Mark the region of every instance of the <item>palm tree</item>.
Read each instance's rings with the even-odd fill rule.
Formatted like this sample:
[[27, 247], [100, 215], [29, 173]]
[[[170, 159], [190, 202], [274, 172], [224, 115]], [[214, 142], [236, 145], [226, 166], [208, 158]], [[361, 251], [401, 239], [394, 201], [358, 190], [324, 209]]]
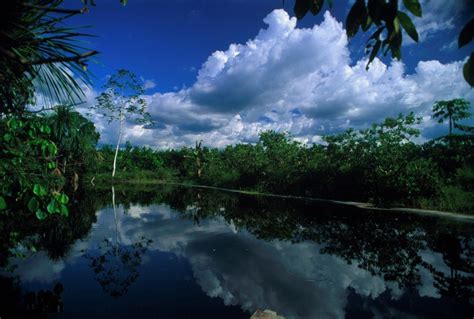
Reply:
[[[35, 93], [41, 95], [45, 101], [46, 109], [57, 103], [64, 104], [72, 104], [76, 103], [84, 98], [82, 83], [89, 83], [89, 75], [87, 71], [87, 61], [99, 52], [83, 47], [84, 38], [91, 35], [77, 31], [79, 28], [67, 26], [71, 18], [88, 11], [88, 5], [95, 6], [95, 0], [77, 0], [78, 5], [83, 5], [80, 9], [67, 9], [62, 7], [64, 0], [9, 0], [3, 2], [0, 16], [0, 114], [21, 114], [25, 112], [28, 104], [33, 104]], [[127, 0], [119, 0], [124, 6]]]
[[433, 107], [433, 118], [438, 119], [438, 123], [442, 123], [447, 119], [449, 123], [449, 136], [451, 136], [453, 127], [458, 127], [457, 121], [471, 117], [471, 113], [468, 111], [470, 107], [470, 102], [462, 98], [445, 101], [436, 101]]
[[17, 114], [24, 112], [27, 105], [33, 102], [34, 93], [39, 93], [46, 101], [70, 103], [82, 99], [83, 95], [80, 83], [89, 81], [86, 69], [87, 60], [98, 52], [82, 47], [81, 38], [89, 35], [78, 32], [76, 28], [66, 26], [65, 22], [74, 16], [83, 13], [83, 9], [74, 10], [61, 8], [62, 0], [25, 1], [19, 0], [7, 1], [0, 14], [0, 24], [2, 31], [0, 35], [0, 68], [3, 72], [0, 76], [0, 113], [6, 114], [10, 113]]

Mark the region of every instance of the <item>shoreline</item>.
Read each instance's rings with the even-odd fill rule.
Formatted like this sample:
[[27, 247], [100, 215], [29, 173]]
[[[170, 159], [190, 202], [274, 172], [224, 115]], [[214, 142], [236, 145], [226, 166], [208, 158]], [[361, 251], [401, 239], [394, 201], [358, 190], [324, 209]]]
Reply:
[[327, 199], [292, 195], [285, 195], [242, 190], [220, 187], [196, 184], [177, 182], [171, 182], [160, 180], [117, 180], [116, 183], [120, 185], [133, 184], [151, 185], [166, 184], [171, 185], [215, 190], [248, 195], [253, 195], [271, 197], [286, 199], [293, 199], [306, 200], [318, 202], [323, 202], [351, 206], [363, 209], [372, 210], [391, 212], [416, 214], [420, 215], [431, 216], [445, 217], [459, 219], [474, 222], [474, 215], [459, 213], [425, 209], [405, 207], [391, 207], [387, 208], [374, 206], [373, 204], [365, 202], [349, 201]]

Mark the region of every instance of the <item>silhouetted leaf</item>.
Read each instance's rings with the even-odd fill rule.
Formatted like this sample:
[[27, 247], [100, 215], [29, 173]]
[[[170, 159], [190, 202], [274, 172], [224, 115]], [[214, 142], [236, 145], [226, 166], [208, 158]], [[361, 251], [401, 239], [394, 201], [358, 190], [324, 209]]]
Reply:
[[366, 68], [368, 71], [370, 63], [373, 61], [379, 50], [382, 42], [379, 40], [378, 39], [372, 49]]
[[372, 24], [372, 18], [368, 15], [366, 20], [364, 24], [363, 22], [361, 26], [363, 31], [365, 32], [369, 29]]
[[347, 17], [346, 22], [346, 31], [349, 38], [353, 37], [357, 32], [362, 23], [365, 23], [367, 19], [367, 10], [365, 4], [363, 0], [357, 0], [352, 7]]
[[319, 13], [323, 5], [324, 1], [322, 0], [308, 0], [311, 2], [310, 9], [311, 13], [314, 15], [315, 15]]
[[302, 19], [307, 13], [309, 10], [310, 9], [308, 0], [297, 0], [295, 1], [294, 10], [295, 16], [296, 16], [298, 20]]
[[382, 13], [383, 9], [385, 5], [385, 1], [383, 0], [368, 0], [367, 6], [368, 14], [372, 19], [376, 25], [380, 25], [380, 23], [379, 19]]
[[401, 11], [398, 11], [397, 16], [398, 20], [399, 20], [401, 25], [403, 28], [412, 39], [416, 42], [418, 42], [419, 37], [416, 28], [408, 15]]
[[421, 6], [418, 0], [403, 0], [404, 6], [413, 14], [418, 17], [421, 17], [422, 15], [422, 11]]
[[472, 87], [474, 87], [474, 53], [471, 53], [471, 54], [468, 60], [464, 65], [463, 70], [463, 74], [466, 81]]
[[474, 36], [474, 18], [473, 18], [464, 26], [459, 35], [458, 42], [458, 47], [460, 48], [465, 45], [472, 41], [472, 40]]

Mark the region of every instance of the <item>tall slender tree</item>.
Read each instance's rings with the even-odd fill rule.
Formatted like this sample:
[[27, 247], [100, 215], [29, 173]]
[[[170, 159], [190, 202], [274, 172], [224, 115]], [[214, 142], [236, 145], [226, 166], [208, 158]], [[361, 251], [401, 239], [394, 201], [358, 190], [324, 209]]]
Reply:
[[144, 87], [135, 74], [128, 70], [121, 69], [109, 78], [104, 87], [105, 90], [96, 98], [98, 103], [91, 108], [101, 112], [108, 119], [109, 123], [114, 122], [119, 122], [119, 129], [113, 162], [112, 177], [114, 177], [116, 172], [118, 152], [123, 134], [124, 124], [126, 119], [132, 120], [144, 125], [152, 123], [149, 113], [146, 110], [146, 101], [141, 97], [145, 91]]
[[442, 101], [436, 101], [433, 107], [433, 118], [438, 119], [438, 123], [442, 123], [447, 119], [449, 123], [449, 136], [453, 135], [452, 134], [453, 127], [457, 127], [457, 121], [468, 118], [472, 115], [469, 111], [470, 105], [469, 101], [462, 98], [452, 99], [454, 100]]

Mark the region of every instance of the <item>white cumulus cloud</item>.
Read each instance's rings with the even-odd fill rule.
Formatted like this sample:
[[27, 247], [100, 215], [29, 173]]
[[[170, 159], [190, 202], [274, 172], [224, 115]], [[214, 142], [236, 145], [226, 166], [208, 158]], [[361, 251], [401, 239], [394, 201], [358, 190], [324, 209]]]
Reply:
[[[295, 19], [282, 10], [274, 10], [263, 21], [269, 26], [259, 31], [255, 37], [242, 44], [231, 44], [227, 50], [213, 52], [200, 68], [195, 82], [191, 87], [172, 92], [147, 95], [148, 109], [156, 124], [146, 130], [131, 123], [127, 124], [124, 139], [136, 144], [147, 145], [158, 148], [166, 148], [193, 145], [196, 140], [204, 140], [205, 144], [218, 147], [240, 142], [255, 142], [260, 131], [267, 130], [287, 131], [300, 140], [306, 142], [318, 142], [321, 135], [341, 131], [350, 127], [361, 128], [390, 116], [412, 111], [424, 118], [425, 137], [429, 137], [443, 129], [429, 118], [434, 101], [462, 97], [474, 102], [474, 94], [462, 77], [462, 60], [444, 64], [437, 61], [420, 61], [413, 73], [408, 73], [403, 63], [395, 61], [387, 65], [376, 58], [367, 72], [366, 59], [351, 62], [346, 34], [341, 24], [327, 11], [322, 23], [310, 29], [297, 28]], [[101, 123], [103, 141], [113, 143], [115, 139], [114, 128]]]

